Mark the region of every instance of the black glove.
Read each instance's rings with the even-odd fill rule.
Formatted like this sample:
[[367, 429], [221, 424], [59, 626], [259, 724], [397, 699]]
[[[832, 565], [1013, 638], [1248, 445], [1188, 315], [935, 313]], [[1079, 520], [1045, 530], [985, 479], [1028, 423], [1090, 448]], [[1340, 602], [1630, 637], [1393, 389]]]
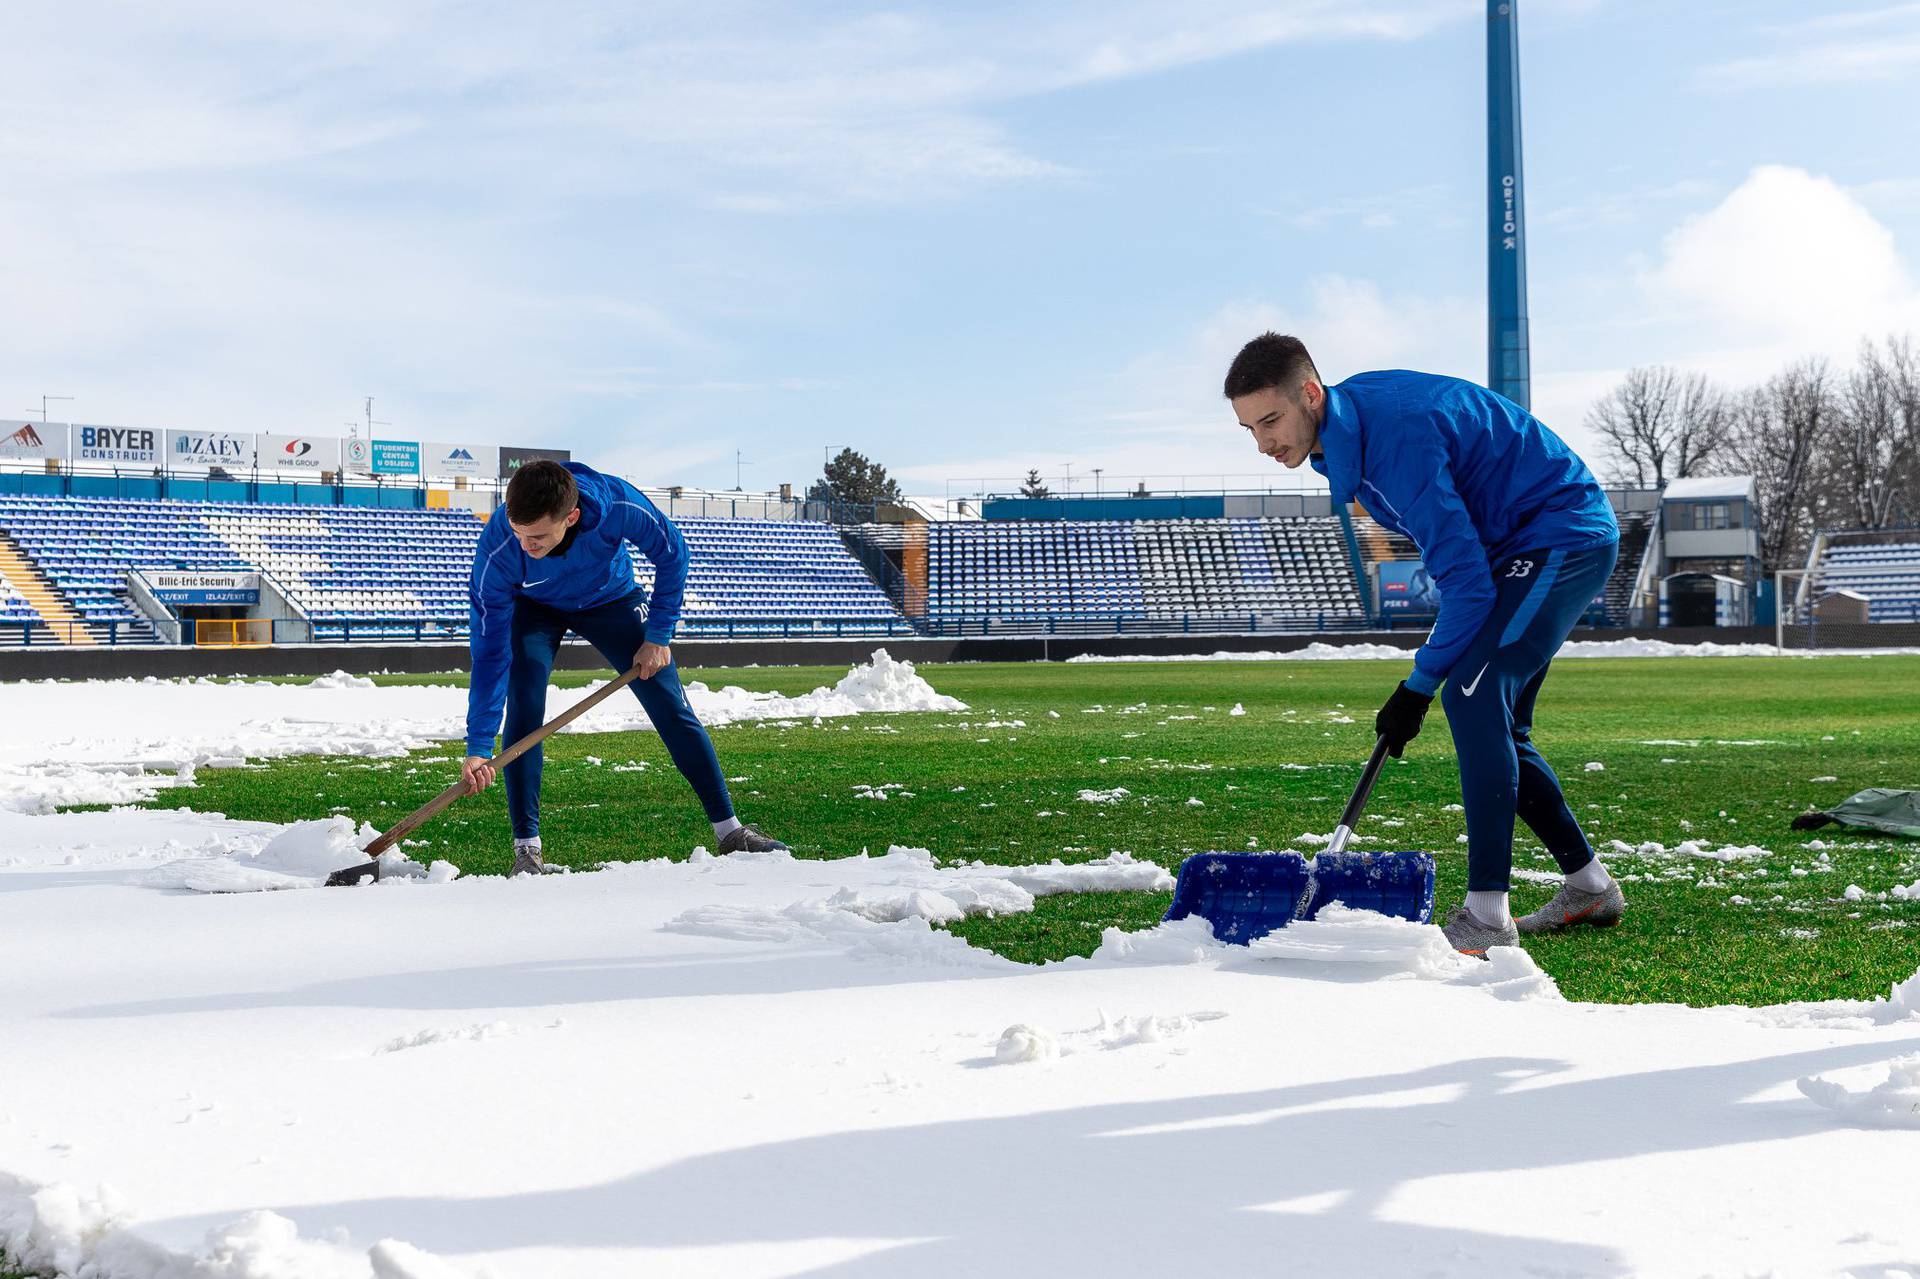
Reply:
[[1401, 757], [1406, 745], [1419, 734], [1424, 717], [1432, 701], [1432, 695], [1414, 692], [1402, 681], [1376, 716], [1375, 725], [1377, 735], [1386, 738], [1390, 755], [1396, 758]]

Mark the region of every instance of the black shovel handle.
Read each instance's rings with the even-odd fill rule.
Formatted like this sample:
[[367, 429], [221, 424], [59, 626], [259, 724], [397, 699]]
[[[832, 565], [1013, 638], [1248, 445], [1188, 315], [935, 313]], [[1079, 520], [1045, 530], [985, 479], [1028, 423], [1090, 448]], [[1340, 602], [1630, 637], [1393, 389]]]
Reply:
[[1342, 816], [1341, 825], [1351, 830], [1357, 826], [1388, 755], [1388, 742], [1384, 735], [1377, 738], [1376, 744]]

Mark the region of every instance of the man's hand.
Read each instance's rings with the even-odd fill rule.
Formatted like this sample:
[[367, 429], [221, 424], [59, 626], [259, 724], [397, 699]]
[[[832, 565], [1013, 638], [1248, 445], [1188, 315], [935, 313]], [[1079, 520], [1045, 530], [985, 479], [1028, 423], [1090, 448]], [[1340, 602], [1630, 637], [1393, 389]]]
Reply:
[[490, 786], [495, 780], [497, 771], [488, 757], [469, 755], [465, 760], [462, 771], [462, 776], [467, 788], [465, 793], [469, 795], [476, 794]]
[[1377, 735], [1387, 740], [1389, 752], [1395, 758], [1401, 757], [1406, 745], [1420, 733], [1423, 719], [1432, 701], [1432, 696], [1413, 691], [1402, 681], [1376, 716], [1375, 726]]
[[645, 641], [634, 654], [634, 664], [640, 668], [640, 679], [646, 680], [667, 667], [672, 661], [670, 646]]

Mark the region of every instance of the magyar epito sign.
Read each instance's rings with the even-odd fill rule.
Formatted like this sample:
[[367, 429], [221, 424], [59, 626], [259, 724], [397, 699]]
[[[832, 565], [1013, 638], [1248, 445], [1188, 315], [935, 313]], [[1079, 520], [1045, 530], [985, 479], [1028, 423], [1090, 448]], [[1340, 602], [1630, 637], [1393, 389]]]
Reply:
[[74, 460], [84, 462], [155, 466], [160, 463], [160, 432], [150, 428], [135, 428], [78, 425], [71, 427]]

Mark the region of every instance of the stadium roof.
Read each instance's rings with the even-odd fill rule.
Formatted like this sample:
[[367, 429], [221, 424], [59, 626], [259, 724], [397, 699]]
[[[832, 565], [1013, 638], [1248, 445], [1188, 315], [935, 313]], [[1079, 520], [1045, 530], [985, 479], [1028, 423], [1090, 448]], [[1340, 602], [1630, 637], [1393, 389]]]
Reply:
[[1670, 482], [1663, 491], [1663, 499], [1740, 498], [1750, 498], [1753, 494], [1754, 482], [1751, 476], [1709, 476], [1681, 478]]

